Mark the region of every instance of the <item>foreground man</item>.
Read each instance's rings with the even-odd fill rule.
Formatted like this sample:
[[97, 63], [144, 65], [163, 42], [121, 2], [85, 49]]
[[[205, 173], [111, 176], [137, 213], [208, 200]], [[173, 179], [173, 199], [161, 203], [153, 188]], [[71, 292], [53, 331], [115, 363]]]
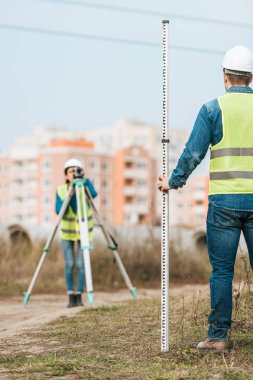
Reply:
[[198, 350], [214, 350], [223, 351], [227, 349], [227, 333], [231, 326], [232, 310], [232, 284], [234, 272], [234, 266], [241, 230], [244, 235], [249, 253], [251, 268], [253, 268], [253, 92], [249, 85], [252, 81], [253, 63], [253, 53], [244, 46], [236, 46], [226, 52], [222, 65], [226, 94], [203, 105], [200, 110], [193, 129], [185, 148], [170, 179], [160, 176], [157, 183], [157, 188], [161, 191], [166, 192], [171, 189], [177, 189], [185, 184], [188, 177], [205, 156], [208, 149], [211, 144], [210, 169], [209, 203], [207, 219], [207, 239], [209, 258], [213, 269], [210, 278], [211, 310], [208, 320], [208, 338], [197, 345]]

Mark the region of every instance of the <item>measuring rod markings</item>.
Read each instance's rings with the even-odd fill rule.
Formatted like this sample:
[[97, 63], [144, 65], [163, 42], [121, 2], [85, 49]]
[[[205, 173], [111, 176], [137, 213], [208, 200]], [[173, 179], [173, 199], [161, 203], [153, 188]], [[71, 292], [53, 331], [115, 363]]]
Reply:
[[[169, 217], [168, 213], [169, 205], [169, 194], [163, 193], [162, 198], [162, 204], [161, 237], [162, 242], [161, 249], [161, 351], [164, 352], [168, 351], [169, 347], [169, 232], [168, 228], [169, 224]], [[167, 71], [168, 63], [168, 32], [169, 20], [163, 20], [163, 116], [162, 161], [163, 176], [168, 178], [168, 158], [169, 154], [168, 143], [168, 101], [167, 97], [168, 85]]]

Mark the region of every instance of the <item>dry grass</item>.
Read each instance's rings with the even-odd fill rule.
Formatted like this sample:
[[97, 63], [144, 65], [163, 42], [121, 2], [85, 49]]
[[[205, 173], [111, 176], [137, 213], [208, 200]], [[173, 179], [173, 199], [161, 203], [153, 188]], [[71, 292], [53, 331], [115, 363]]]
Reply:
[[[119, 247], [119, 252], [128, 273], [134, 285], [138, 287], [154, 287], [160, 285], [160, 272], [161, 262], [160, 254], [161, 250], [160, 239], [154, 236], [151, 228], [145, 239], [137, 239], [130, 241], [122, 240], [118, 235]], [[0, 248], [0, 258], [1, 262], [0, 273], [0, 295], [15, 294], [19, 294], [26, 291], [32, 278], [36, 267], [41, 256], [45, 241], [37, 241], [33, 243], [32, 249], [25, 244], [19, 242], [15, 245], [9, 246], [3, 243]], [[207, 282], [209, 277], [210, 267], [206, 250], [195, 252], [183, 251], [179, 251], [175, 245], [170, 245], [170, 281], [179, 283], [200, 282]], [[122, 277], [114, 260], [112, 252], [106, 246], [103, 242], [94, 240], [94, 248], [91, 254], [92, 268], [94, 286], [95, 290], [109, 289], [116, 289], [125, 287]], [[64, 260], [59, 241], [55, 241], [52, 245], [51, 249], [46, 258], [34, 289], [38, 293], [48, 293], [52, 292], [56, 293], [65, 291], [64, 273]], [[236, 270], [237, 274], [236, 279], [240, 279], [244, 275], [243, 270], [245, 265], [244, 261], [244, 256], [238, 255]]]
[[192, 345], [206, 336], [207, 324], [207, 314], [209, 310], [209, 302], [207, 294], [198, 293], [193, 296], [171, 298], [170, 309], [170, 349], [168, 353], [160, 354], [160, 304], [158, 299], [124, 303], [117, 306], [83, 310], [73, 318], [63, 317], [39, 330], [35, 330], [20, 337], [21, 346], [15, 346], [12, 354], [0, 356], [1, 373], [8, 379], [46, 379], [56, 377], [63, 379], [110, 379], [114, 380], [127, 379], [140, 380], [144, 379], [189, 380], [199, 379], [204, 380], [214, 379], [223, 380], [252, 380], [253, 344], [252, 336], [253, 316], [253, 293], [240, 291], [237, 297], [240, 301], [230, 338], [230, 350], [228, 354], [209, 353], [201, 354]]

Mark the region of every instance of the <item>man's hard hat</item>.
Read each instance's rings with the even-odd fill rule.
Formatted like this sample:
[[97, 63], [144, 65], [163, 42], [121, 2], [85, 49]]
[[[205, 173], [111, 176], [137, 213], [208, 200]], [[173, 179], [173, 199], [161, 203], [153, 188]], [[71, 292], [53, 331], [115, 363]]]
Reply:
[[253, 72], [253, 54], [247, 47], [243, 46], [235, 46], [226, 52], [222, 63], [222, 67], [229, 70], [236, 71], [251, 73]]
[[73, 158], [69, 159], [69, 160], [65, 162], [64, 167], [64, 169], [65, 173], [67, 169], [71, 167], [77, 167], [83, 169], [84, 169], [83, 163], [79, 160], [75, 158]]

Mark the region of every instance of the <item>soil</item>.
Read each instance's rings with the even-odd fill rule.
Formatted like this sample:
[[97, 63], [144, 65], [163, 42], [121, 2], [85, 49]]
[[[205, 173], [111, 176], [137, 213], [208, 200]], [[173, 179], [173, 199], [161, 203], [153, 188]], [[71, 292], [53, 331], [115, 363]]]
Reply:
[[[28, 305], [24, 306], [22, 297], [16, 297], [2, 298], [0, 301], [0, 354], [5, 354], [19, 352], [24, 348], [32, 348], [33, 353], [40, 352], [40, 347], [35, 342], [31, 341], [31, 334], [28, 339], [25, 333], [32, 330], [37, 331], [45, 324], [56, 319], [64, 317], [71, 317], [84, 308], [83, 307], [66, 308], [68, 299], [66, 295], [33, 295], [32, 293]], [[85, 301], [85, 308], [95, 308], [102, 305], [107, 306], [133, 299], [128, 289], [115, 292], [96, 292], [94, 296], [94, 301], [92, 305], [88, 305]], [[191, 295], [195, 292], [202, 291], [208, 292], [208, 286], [198, 285], [185, 285], [180, 287], [170, 288], [170, 295], [181, 295], [187, 296]], [[160, 289], [137, 289], [137, 295], [138, 299], [152, 298], [160, 297]]]

